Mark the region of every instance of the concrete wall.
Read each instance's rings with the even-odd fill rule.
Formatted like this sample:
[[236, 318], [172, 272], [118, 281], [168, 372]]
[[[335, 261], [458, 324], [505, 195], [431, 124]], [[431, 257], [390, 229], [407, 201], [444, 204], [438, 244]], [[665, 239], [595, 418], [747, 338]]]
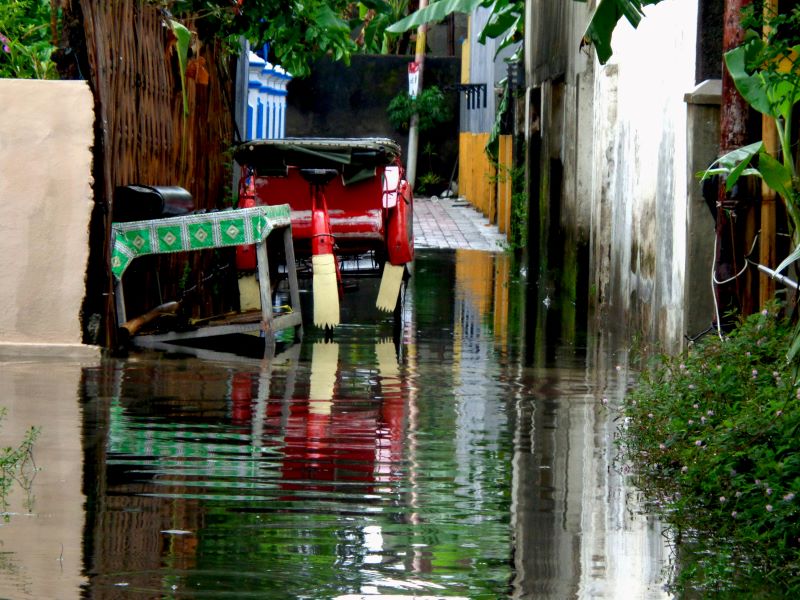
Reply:
[[[659, 341], [665, 349], [679, 347], [686, 329], [684, 316], [687, 198], [687, 113], [684, 94], [694, 88], [697, 0], [677, 0], [649, 7], [637, 31], [622, 20], [613, 37], [614, 55], [608, 65], [600, 66], [593, 54], [578, 47], [589, 16], [588, 7], [577, 3], [565, 3], [557, 9], [545, 2], [532, 2], [527, 17], [533, 28], [567, 32], [566, 38], [574, 41], [564, 54], [557, 45], [552, 62], [544, 54], [548, 45], [531, 43], [526, 59], [528, 81], [541, 99], [540, 105], [529, 107], [532, 136], [540, 136], [539, 181], [532, 183], [536, 202], [533, 227], [538, 228], [545, 276], [562, 274], [570, 281], [563, 293], [571, 301], [582, 278], [601, 321], [624, 324], [644, 341]], [[580, 263], [583, 247], [588, 250], [589, 268]]]
[[0, 220], [0, 275], [4, 284], [0, 287], [0, 354], [10, 351], [17, 355], [22, 347], [34, 353], [41, 343], [45, 352], [51, 352], [54, 344], [67, 352], [84, 353], [80, 315], [85, 293], [85, 280], [88, 255], [88, 230], [93, 197], [91, 175], [94, 113], [92, 93], [85, 82], [0, 79], [0, 196], [3, 202], [3, 216]]

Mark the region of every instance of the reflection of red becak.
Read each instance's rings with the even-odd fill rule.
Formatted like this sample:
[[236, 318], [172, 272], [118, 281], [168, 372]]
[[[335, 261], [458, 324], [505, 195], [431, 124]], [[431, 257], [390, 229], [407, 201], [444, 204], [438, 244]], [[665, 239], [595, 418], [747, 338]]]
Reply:
[[391, 375], [379, 376], [380, 390], [375, 390], [382, 398], [380, 405], [364, 399], [336, 398], [338, 373], [337, 369], [338, 349], [337, 344], [316, 344], [313, 350], [308, 398], [295, 398], [289, 401], [274, 399], [267, 400], [262, 412], [253, 410], [253, 379], [250, 373], [234, 373], [231, 390], [232, 420], [241, 425], [263, 413], [264, 444], [269, 444], [269, 438], [282, 441], [281, 487], [286, 490], [311, 490], [331, 492], [337, 489], [336, 483], [353, 482], [372, 484], [388, 483], [396, 479], [393, 472], [403, 455], [405, 401], [396, 371], [396, 357]]
[[238, 372], [233, 374], [231, 385], [231, 419], [234, 424], [241, 425], [249, 423], [252, 417], [252, 379], [249, 373]]
[[356, 413], [338, 409], [348, 402], [338, 400], [332, 403], [330, 413], [319, 412], [312, 402], [297, 403], [298, 410], [293, 412], [285, 439], [282, 475], [284, 481], [282, 487], [288, 490], [313, 488], [322, 491], [333, 491], [337, 488], [332, 485], [318, 485], [317, 482], [373, 482], [379, 442], [380, 428], [377, 411], [360, 411]]

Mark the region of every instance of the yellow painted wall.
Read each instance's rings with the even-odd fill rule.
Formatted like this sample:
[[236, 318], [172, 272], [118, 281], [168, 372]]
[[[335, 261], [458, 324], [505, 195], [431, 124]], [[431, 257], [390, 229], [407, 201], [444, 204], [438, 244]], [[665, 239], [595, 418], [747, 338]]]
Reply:
[[489, 138], [489, 133], [481, 133], [461, 132], [459, 142], [459, 194], [484, 214], [491, 221], [497, 224], [501, 232], [508, 234], [510, 229], [512, 188], [511, 184], [512, 140], [510, 135], [500, 136], [499, 163], [499, 174], [484, 150]]
[[513, 164], [512, 141], [512, 135], [501, 135], [499, 139], [499, 145], [497, 189], [497, 199], [498, 213], [497, 224], [500, 231], [508, 236], [510, 233], [511, 209], [512, 184], [511, 175], [511, 169]]

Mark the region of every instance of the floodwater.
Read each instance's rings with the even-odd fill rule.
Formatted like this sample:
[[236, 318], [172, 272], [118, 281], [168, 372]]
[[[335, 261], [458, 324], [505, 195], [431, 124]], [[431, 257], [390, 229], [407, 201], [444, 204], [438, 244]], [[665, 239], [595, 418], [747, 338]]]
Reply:
[[90, 365], [56, 360], [0, 362], [1, 405], [9, 409], [0, 429], [0, 445], [15, 443], [30, 424], [42, 427], [34, 455], [37, 470], [13, 490], [6, 523], [0, 523], [0, 598], [214, 598], [329, 599], [540, 598], [645, 599], [665, 597], [662, 578], [669, 558], [658, 523], [643, 514], [615, 460], [613, 407], [621, 398], [630, 379], [624, 353], [614, 353], [602, 336], [575, 335], [566, 340], [546, 340], [548, 309], [537, 299], [527, 302], [520, 283], [511, 274], [509, 256], [475, 251], [419, 251], [415, 272], [407, 291], [400, 339], [393, 339], [391, 324], [369, 314], [368, 283], [344, 305], [345, 324], [330, 343], [307, 331], [305, 340], [270, 359], [143, 352]]

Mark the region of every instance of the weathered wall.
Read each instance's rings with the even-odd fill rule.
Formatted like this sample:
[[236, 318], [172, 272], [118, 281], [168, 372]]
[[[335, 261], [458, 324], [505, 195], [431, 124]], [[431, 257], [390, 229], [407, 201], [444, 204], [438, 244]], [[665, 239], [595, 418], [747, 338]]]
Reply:
[[[614, 55], [608, 65], [600, 66], [592, 54], [578, 47], [589, 16], [588, 7], [577, 3], [532, 2], [528, 12], [529, 34], [539, 32], [541, 39], [531, 43], [526, 59], [528, 81], [542, 101], [530, 109], [530, 140], [540, 144], [538, 181], [531, 182], [534, 197], [532, 228], [537, 229], [545, 285], [556, 286], [550, 279], [562, 278], [562, 305], [578, 301], [579, 289], [586, 289], [601, 321], [623, 323], [645, 341], [660, 341], [667, 348], [679, 345], [685, 332], [683, 308], [686, 247], [687, 146], [685, 93], [694, 87], [697, 0], [678, 0], [649, 7], [637, 31], [622, 20], [613, 37]], [[560, 38], [575, 41], [565, 47]]]
[[[83, 352], [80, 315], [85, 293], [85, 279], [89, 249], [89, 224], [92, 207], [92, 154], [94, 114], [92, 93], [85, 82], [18, 80], [0, 79], [0, 189], [0, 196], [3, 200], [3, 216], [0, 220], [0, 275], [4, 283], [0, 288], [0, 343], [0, 353], [19, 352], [19, 345], [56, 344], [67, 352]], [[36, 352], [36, 346], [27, 346], [27, 351]]]
[[[612, 201], [609, 219], [596, 218], [592, 224], [592, 257], [608, 256], [607, 270], [596, 268], [594, 275], [599, 296], [610, 315], [626, 320], [632, 332], [640, 332], [645, 341], [660, 341], [668, 350], [680, 346], [685, 330], [683, 308], [686, 260], [687, 150], [685, 93], [694, 87], [697, 0], [678, 0], [650, 7], [637, 31], [623, 23], [614, 35], [615, 69], [601, 68], [596, 76], [595, 103], [602, 115], [613, 103], [616, 111], [615, 130], [595, 172], [603, 172], [607, 155], [612, 157], [610, 175], [604, 187], [593, 185], [593, 206], [604, 196]], [[607, 93], [609, 85], [616, 88], [616, 96]]]

